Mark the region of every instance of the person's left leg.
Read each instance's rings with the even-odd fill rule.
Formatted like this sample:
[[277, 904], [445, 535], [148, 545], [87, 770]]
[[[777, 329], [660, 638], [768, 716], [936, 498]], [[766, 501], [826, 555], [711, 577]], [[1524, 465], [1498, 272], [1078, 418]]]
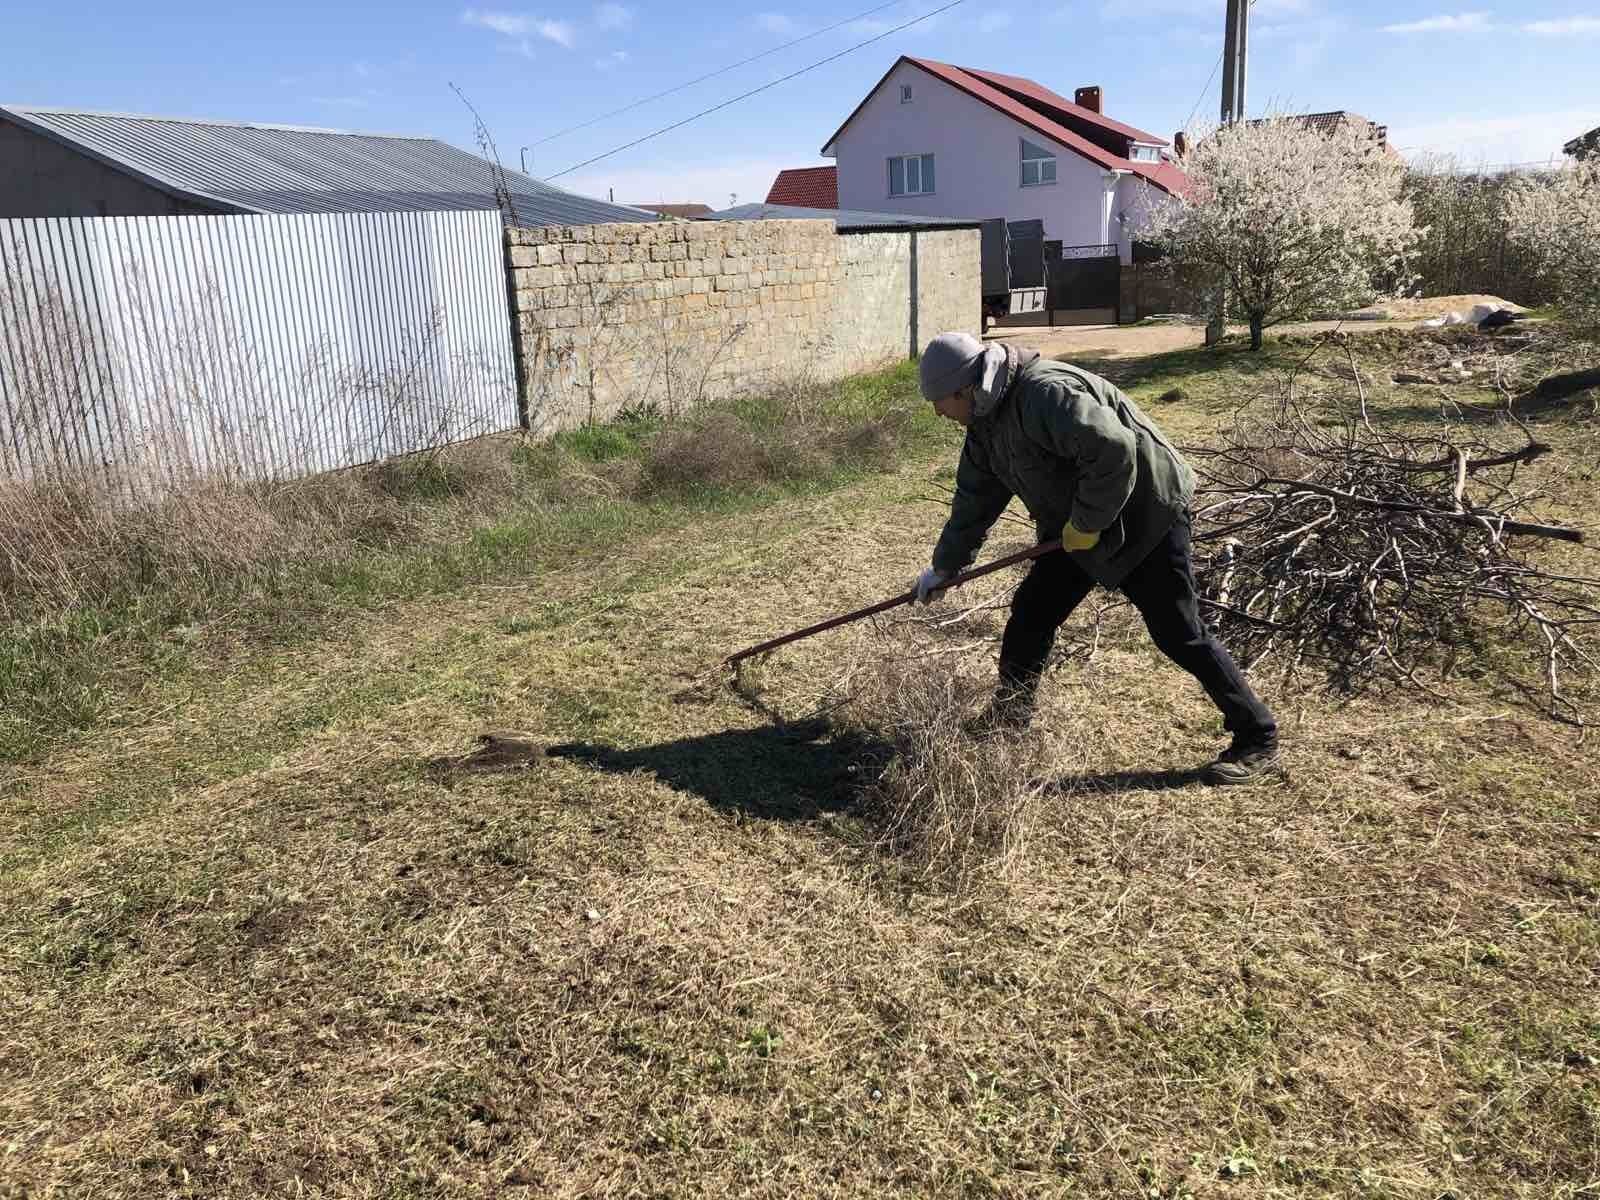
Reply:
[[967, 731], [978, 737], [1025, 730], [1032, 721], [1039, 680], [1055, 641], [1058, 629], [1093, 588], [1093, 580], [1059, 548], [1036, 559], [1013, 599], [1010, 616], [1003, 634], [995, 699]]
[[1277, 756], [1277, 725], [1269, 709], [1256, 695], [1235, 662], [1201, 618], [1190, 549], [1190, 518], [1186, 514], [1123, 583], [1121, 590], [1139, 610], [1158, 649], [1197, 680], [1224, 716], [1224, 726], [1233, 736], [1233, 744], [1207, 771], [1212, 782], [1243, 782], [1254, 777]]

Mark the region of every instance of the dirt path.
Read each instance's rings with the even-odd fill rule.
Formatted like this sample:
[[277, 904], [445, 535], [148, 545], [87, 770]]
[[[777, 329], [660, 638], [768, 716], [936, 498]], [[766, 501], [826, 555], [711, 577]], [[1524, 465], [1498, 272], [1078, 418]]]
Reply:
[[[1100, 325], [1052, 328], [1041, 326], [995, 330], [987, 338], [1035, 349], [1047, 357], [1080, 356], [1091, 358], [1132, 358], [1196, 348], [1204, 345], [1204, 325], [1176, 323], [1147, 325]], [[1337, 330], [1359, 334], [1381, 330], [1414, 328], [1433, 316], [1486, 303], [1517, 309], [1521, 307], [1491, 295], [1459, 295], [1416, 301], [1399, 301], [1384, 307], [1391, 319], [1298, 322], [1271, 327], [1270, 333], [1299, 335]], [[1244, 334], [1246, 326], [1230, 326], [1230, 333]]]

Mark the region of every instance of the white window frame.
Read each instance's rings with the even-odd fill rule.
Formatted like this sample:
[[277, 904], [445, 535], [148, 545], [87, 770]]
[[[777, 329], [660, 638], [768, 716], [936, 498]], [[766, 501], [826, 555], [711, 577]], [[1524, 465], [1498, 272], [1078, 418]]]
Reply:
[[909, 84], [902, 84], [900, 90], [900, 102], [903, 104], [911, 103], [913, 99], [913, 86]]
[[[887, 184], [889, 197], [921, 196], [934, 194], [934, 188], [923, 189], [923, 165], [925, 161], [933, 170], [935, 188], [937, 184], [937, 172], [932, 153], [892, 156], [887, 161]], [[894, 191], [894, 170], [896, 162], [900, 164], [901, 170], [902, 190]], [[912, 172], [911, 167], [914, 163], [916, 167], [917, 189], [912, 189], [909, 185]]]
[[1130, 144], [1129, 161], [1154, 162], [1158, 164], [1161, 160], [1160, 147], [1136, 144]]
[[[1026, 188], [1055, 185], [1058, 177], [1057, 155], [1043, 146], [1031, 143], [1026, 138], [1019, 138], [1019, 186]], [[1029, 182], [1028, 169], [1031, 165], [1035, 168], [1033, 181]], [[1032, 150], [1041, 151], [1041, 155], [1030, 157], [1028, 152], [1031, 146]], [[1049, 168], [1049, 179], [1044, 178], [1046, 163]]]

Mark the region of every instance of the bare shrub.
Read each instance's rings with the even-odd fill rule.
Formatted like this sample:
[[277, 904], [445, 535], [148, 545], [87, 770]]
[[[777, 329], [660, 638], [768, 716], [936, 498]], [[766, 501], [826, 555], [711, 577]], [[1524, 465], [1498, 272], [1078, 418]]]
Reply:
[[670, 427], [658, 435], [646, 451], [640, 490], [649, 495], [748, 485], [770, 477], [771, 463], [766, 446], [731, 413], [716, 413], [692, 424]]
[[959, 889], [1010, 876], [1020, 867], [1048, 785], [1042, 744], [1034, 738], [974, 740], [962, 728], [979, 697], [978, 684], [950, 674], [942, 665], [895, 662], [880, 665], [851, 681], [848, 699], [834, 720], [842, 729], [889, 748], [884, 761], [870, 763], [871, 776], [865, 785], [862, 808], [877, 829], [879, 848], [933, 882]]
[[910, 422], [909, 415], [902, 411], [893, 411], [879, 418], [866, 421], [842, 431], [833, 438], [835, 452], [840, 460], [850, 465], [874, 469], [887, 469], [908, 433]]

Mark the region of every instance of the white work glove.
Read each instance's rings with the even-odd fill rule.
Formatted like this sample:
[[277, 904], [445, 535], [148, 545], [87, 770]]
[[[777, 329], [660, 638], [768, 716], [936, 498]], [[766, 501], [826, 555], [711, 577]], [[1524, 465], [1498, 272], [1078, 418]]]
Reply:
[[927, 604], [942, 597], [945, 589], [943, 585], [950, 579], [949, 575], [930, 566], [921, 573], [913, 585], [916, 595], [916, 603]]

